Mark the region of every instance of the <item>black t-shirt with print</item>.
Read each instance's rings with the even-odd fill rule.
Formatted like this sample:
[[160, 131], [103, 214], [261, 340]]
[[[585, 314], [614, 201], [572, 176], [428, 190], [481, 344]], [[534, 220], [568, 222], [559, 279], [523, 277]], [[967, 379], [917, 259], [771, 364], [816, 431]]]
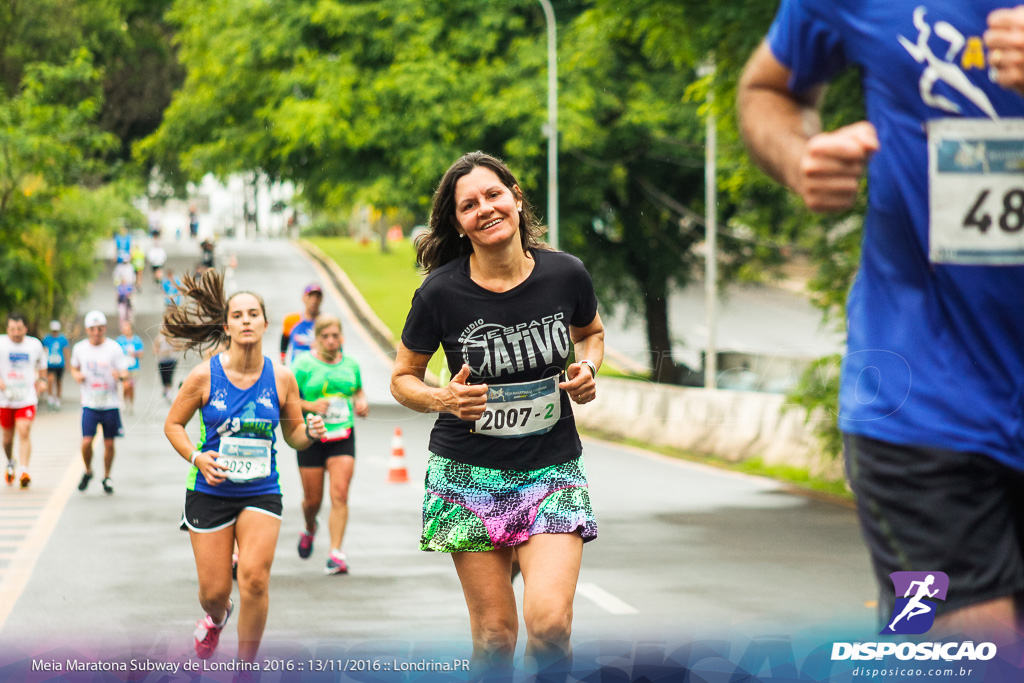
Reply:
[[[591, 277], [579, 259], [567, 253], [530, 249], [536, 265], [526, 280], [505, 293], [488, 291], [470, 279], [469, 256], [463, 256], [433, 271], [415, 293], [402, 335], [402, 344], [414, 352], [431, 355], [442, 345], [452, 375], [458, 374], [464, 362], [471, 367], [470, 384], [487, 383], [489, 387], [544, 379], [563, 374], [572, 345], [568, 326], [584, 327], [593, 322], [598, 308]], [[561, 417], [548, 433], [508, 439], [474, 432], [475, 422], [462, 420], [449, 413], [440, 413], [432, 430], [429, 447], [433, 453], [471, 465], [502, 469], [529, 470], [568, 462], [583, 453], [567, 392], [560, 391]]]

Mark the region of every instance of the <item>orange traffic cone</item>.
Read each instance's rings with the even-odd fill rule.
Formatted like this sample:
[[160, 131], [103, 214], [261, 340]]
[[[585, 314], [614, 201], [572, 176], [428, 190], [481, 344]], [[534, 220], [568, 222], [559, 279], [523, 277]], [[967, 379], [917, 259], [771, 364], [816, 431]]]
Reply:
[[388, 476], [388, 482], [393, 483], [407, 483], [409, 479], [407, 470], [404, 459], [405, 456], [401, 428], [396, 426], [392, 441], [392, 452]]

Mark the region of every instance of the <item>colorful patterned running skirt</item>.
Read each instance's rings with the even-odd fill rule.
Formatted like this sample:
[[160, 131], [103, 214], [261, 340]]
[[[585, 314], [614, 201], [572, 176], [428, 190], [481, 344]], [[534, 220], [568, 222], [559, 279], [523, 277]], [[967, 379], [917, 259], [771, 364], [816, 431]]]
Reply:
[[597, 537], [597, 526], [592, 509], [582, 457], [563, 464], [529, 471], [494, 469], [468, 465], [432, 453], [427, 466], [423, 512], [422, 550], [445, 552], [486, 551], [523, 544], [531, 535], [546, 533], [580, 533], [585, 543]]

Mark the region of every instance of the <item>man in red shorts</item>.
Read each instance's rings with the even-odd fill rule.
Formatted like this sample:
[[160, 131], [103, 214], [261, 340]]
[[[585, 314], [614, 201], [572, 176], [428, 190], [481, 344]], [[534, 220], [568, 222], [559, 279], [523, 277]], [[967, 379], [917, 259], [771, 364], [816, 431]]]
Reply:
[[[27, 335], [27, 329], [23, 315], [12, 313], [7, 317], [7, 335], [0, 335], [0, 425], [3, 437], [3, 447], [7, 460], [5, 472], [5, 482], [11, 486], [18, 477], [21, 489], [28, 488], [31, 480], [29, 469], [31, 450], [30, 432], [32, 423], [37, 411], [38, 397], [37, 390], [46, 390], [46, 354], [39, 339]], [[14, 452], [15, 435], [19, 443], [17, 467]]]

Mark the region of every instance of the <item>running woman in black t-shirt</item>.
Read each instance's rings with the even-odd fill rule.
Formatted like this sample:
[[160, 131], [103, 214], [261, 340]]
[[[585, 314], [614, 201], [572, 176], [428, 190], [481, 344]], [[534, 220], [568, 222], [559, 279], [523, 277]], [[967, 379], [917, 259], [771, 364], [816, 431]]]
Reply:
[[[474, 647], [471, 676], [510, 671], [519, 627], [510, 574], [513, 552], [517, 553], [526, 586], [523, 610], [528, 639], [525, 656], [527, 669], [541, 669], [570, 660], [572, 607], [584, 544], [598, 535], [570, 402], [587, 403], [596, 397], [595, 375], [603, 357], [604, 333], [590, 276], [578, 258], [543, 247], [538, 238], [541, 230], [513, 175], [501, 161], [479, 152], [465, 155], [446, 172], [434, 196], [429, 233], [419, 242], [418, 259], [429, 274], [413, 298], [392, 376], [392, 393], [402, 404], [420, 412], [440, 412], [431, 435], [424, 504], [421, 549], [452, 553], [470, 613]], [[446, 386], [432, 389], [423, 382], [426, 365], [440, 344], [454, 379]], [[577, 361], [565, 367], [572, 347]]]

